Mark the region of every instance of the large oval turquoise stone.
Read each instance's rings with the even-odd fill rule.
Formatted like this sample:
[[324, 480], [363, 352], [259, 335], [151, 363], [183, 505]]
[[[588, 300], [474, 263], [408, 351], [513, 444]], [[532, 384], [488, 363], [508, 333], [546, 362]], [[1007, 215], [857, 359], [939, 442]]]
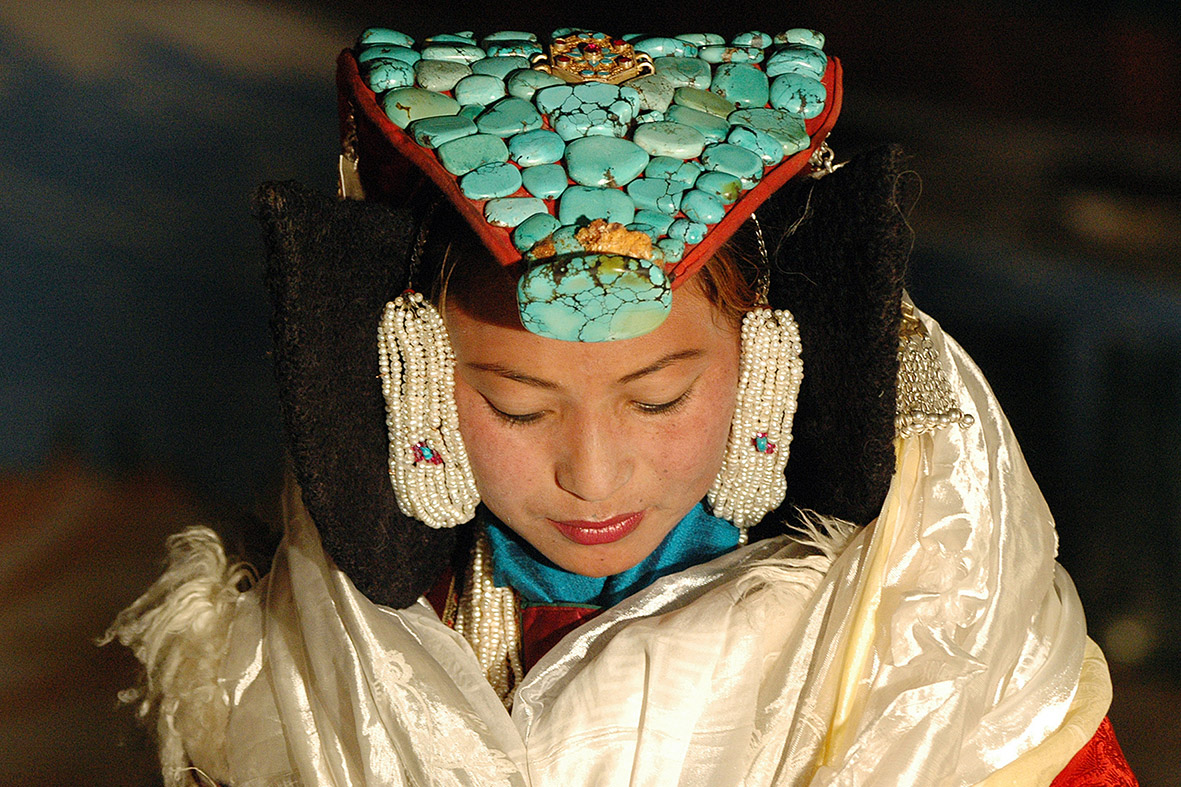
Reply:
[[641, 174], [649, 161], [649, 154], [635, 142], [611, 136], [591, 136], [571, 141], [567, 144], [565, 156], [567, 171], [574, 182], [586, 186], [602, 186], [614, 188], [621, 188]]
[[636, 207], [643, 211], [650, 211], [673, 215], [680, 209], [681, 195], [689, 188], [685, 183], [657, 178], [646, 177], [631, 182], [627, 187], [627, 191]]
[[424, 89], [437, 92], [450, 91], [462, 79], [472, 73], [470, 68], [465, 64], [446, 61], [426, 60], [421, 60], [414, 65], [417, 84]]
[[470, 64], [487, 56], [484, 50], [472, 44], [457, 41], [453, 43], [433, 43], [423, 46], [421, 53], [422, 58], [428, 60], [440, 60]]
[[737, 110], [727, 119], [732, 125], [745, 126], [765, 132], [779, 141], [783, 147], [785, 155], [791, 155], [808, 147], [810, 143], [802, 118], [798, 116], [780, 109], [770, 108], [753, 108], [749, 109]]
[[762, 177], [764, 165], [761, 158], [753, 152], [739, 146], [727, 143], [719, 143], [706, 148], [701, 157], [702, 164], [708, 170], [725, 172], [739, 177], [743, 183], [748, 188]]
[[412, 66], [400, 60], [382, 59], [371, 61], [365, 67], [364, 78], [368, 86], [376, 93], [381, 93], [394, 88], [414, 85], [414, 71]]
[[514, 165], [507, 163], [488, 163], [460, 177], [459, 184], [464, 195], [473, 200], [486, 200], [510, 196], [520, 189], [522, 184], [521, 171]]
[[662, 323], [671, 309], [672, 295], [667, 276], [659, 265], [649, 261], [609, 254], [582, 254], [557, 259], [534, 266], [521, 279], [518, 285], [518, 304], [521, 320], [526, 329], [540, 336], [568, 341], [595, 342], [627, 339], [647, 334]]
[[766, 75], [771, 78], [787, 73], [801, 73], [809, 75], [815, 78], [821, 78], [827, 67], [827, 57], [822, 50], [814, 47], [798, 44], [792, 44], [778, 51], [770, 58], [766, 65]]
[[406, 130], [419, 145], [433, 149], [452, 140], [476, 134], [477, 130], [476, 124], [470, 119], [461, 115], [426, 118], [414, 121], [407, 126]]
[[548, 213], [537, 213], [523, 220], [512, 233], [512, 238], [515, 248], [523, 253], [532, 249], [535, 245], [551, 235], [560, 225], [557, 219]]
[[407, 34], [388, 28], [372, 27], [365, 30], [359, 37], [357, 42], [359, 47], [381, 44], [386, 44], [407, 47], [413, 47], [414, 39]]
[[508, 93], [513, 96], [527, 100], [533, 100], [535, 94], [540, 88], [562, 85], [564, 81], [548, 73], [531, 69], [520, 69], [509, 74], [506, 78], [506, 85]]
[[733, 126], [726, 141], [752, 151], [762, 159], [765, 166], [773, 166], [782, 161], [785, 155], [782, 144], [775, 138], [762, 131], [744, 126]]
[[461, 105], [470, 105], [474, 104], [485, 106], [505, 96], [505, 86], [503, 81], [496, 77], [484, 74], [473, 74], [460, 80], [454, 87], [453, 96]]
[[814, 118], [823, 111], [827, 95], [825, 86], [822, 82], [808, 75], [796, 73], [786, 73], [775, 78], [771, 85], [770, 102], [773, 107], [800, 115], [806, 119]]
[[566, 145], [559, 135], [552, 131], [541, 128], [513, 135], [508, 141], [509, 159], [524, 167], [531, 167], [543, 164], [550, 164], [560, 161], [564, 153]]
[[712, 194], [698, 189], [694, 189], [683, 194], [681, 202], [681, 210], [690, 220], [706, 224], [716, 224], [724, 217], [725, 211], [722, 201]]
[[491, 75], [502, 81], [506, 79], [509, 73], [515, 70], [529, 67], [528, 61], [525, 57], [511, 56], [495, 56], [491, 55], [481, 60], [473, 62], [470, 66], [474, 74]]
[[728, 173], [716, 171], [703, 172], [696, 180], [695, 189], [712, 195], [717, 198], [724, 205], [734, 204], [744, 191], [741, 179], [737, 176]]
[[529, 193], [541, 199], [555, 199], [562, 195], [569, 185], [568, 177], [564, 168], [559, 164], [543, 164], [523, 169], [521, 173], [524, 186]]
[[769, 85], [767, 76], [762, 70], [750, 64], [730, 63], [723, 63], [716, 68], [710, 90], [725, 99], [732, 108], [763, 107], [769, 102]]
[[761, 48], [744, 46], [725, 46], [715, 45], [700, 48], [698, 57], [705, 62], [717, 64], [722, 63], [760, 63], [764, 57], [764, 53]]
[[648, 123], [638, 126], [633, 133], [633, 142], [653, 156], [666, 156], [681, 159], [692, 159], [700, 155], [706, 142], [705, 137], [697, 130], [689, 126], [670, 121]]
[[696, 110], [724, 119], [731, 112], [735, 109], [734, 105], [718, 94], [712, 91], [689, 87], [679, 87], [674, 94], [674, 101], [676, 105], [687, 107]]
[[640, 39], [632, 42], [633, 47], [638, 51], [646, 53], [653, 58], [670, 56], [685, 57], [696, 57], [698, 47], [681, 39], [666, 37], [654, 36]]
[[542, 200], [534, 197], [503, 197], [488, 200], [485, 204], [484, 211], [485, 218], [491, 225], [508, 228], [516, 227], [533, 215], [544, 213], [548, 215], [545, 204]]
[[382, 106], [390, 120], [400, 128], [405, 128], [410, 122], [423, 118], [458, 114], [461, 105], [451, 97], [416, 87], [403, 87], [388, 91], [382, 99]]
[[565, 190], [559, 202], [558, 219], [564, 225], [585, 224], [598, 218], [627, 225], [632, 222], [635, 214], [635, 205], [629, 196], [621, 190], [610, 188], [600, 188], [577, 185], [572, 185]]
[[640, 94], [641, 109], [659, 112], [666, 111], [673, 98], [674, 86], [665, 78], [657, 74], [651, 74], [631, 79], [623, 84], [634, 89]]
[[457, 176], [461, 176], [487, 164], [507, 162], [508, 158], [507, 146], [500, 137], [482, 134], [475, 134], [462, 137], [443, 143], [437, 148], [436, 152], [445, 169]]
[[707, 141], [719, 141], [724, 140], [730, 128], [730, 124], [727, 120], [708, 113], [678, 104], [671, 105], [666, 113], [667, 120], [689, 126], [701, 133]]
[[481, 132], [503, 137], [507, 137], [540, 129], [544, 122], [530, 101], [510, 96], [499, 100], [478, 116], [476, 122]]
[[713, 74], [708, 63], [697, 58], [677, 57], [661, 57], [653, 60], [655, 73], [663, 77], [674, 87], [688, 86], [704, 89], [708, 88]]

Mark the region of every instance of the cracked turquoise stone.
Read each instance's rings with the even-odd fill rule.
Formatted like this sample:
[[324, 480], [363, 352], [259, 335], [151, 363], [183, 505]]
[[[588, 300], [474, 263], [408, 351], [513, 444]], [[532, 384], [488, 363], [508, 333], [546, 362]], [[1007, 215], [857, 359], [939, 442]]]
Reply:
[[768, 78], [764, 72], [753, 65], [740, 63], [724, 63], [716, 67], [710, 90], [723, 98], [732, 108], [761, 107], [767, 105], [770, 92]]
[[665, 263], [670, 264], [678, 262], [683, 258], [685, 247], [684, 241], [670, 237], [665, 237], [656, 242], [656, 246], [660, 253]]
[[654, 72], [666, 80], [674, 87], [688, 86], [704, 89], [709, 88], [712, 74], [709, 64], [697, 58], [677, 57], [662, 57], [653, 59]]
[[663, 112], [667, 109], [673, 98], [674, 86], [665, 78], [657, 74], [651, 74], [631, 79], [623, 84], [639, 92], [641, 110]]
[[762, 176], [764, 167], [762, 159], [755, 153], [742, 147], [728, 143], [720, 143], [707, 147], [701, 157], [701, 162], [707, 170], [726, 172], [740, 178], [745, 188], [751, 188]]
[[520, 69], [509, 74], [506, 78], [506, 88], [510, 95], [527, 100], [532, 101], [537, 91], [546, 87], [559, 86], [564, 84], [561, 79], [545, 72], [529, 69]]
[[738, 34], [730, 42], [732, 46], [739, 47], [752, 47], [762, 49], [766, 48], [774, 43], [774, 36], [758, 31], [751, 31]]
[[518, 283], [518, 309], [524, 327], [537, 335], [567, 341], [596, 342], [629, 339], [649, 333], [663, 322], [671, 309], [672, 295], [667, 276], [659, 265], [649, 261], [609, 254], [580, 254], [546, 262], [531, 268]]
[[565, 189], [559, 202], [558, 217], [561, 223], [568, 226], [584, 225], [598, 218], [626, 225], [633, 221], [636, 206], [627, 194], [617, 189], [572, 185]]
[[383, 109], [391, 121], [400, 128], [405, 128], [410, 122], [423, 118], [458, 114], [461, 105], [451, 97], [416, 87], [403, 87], [388, 91], [382, 99]]
[[528, 192], [536, 197], [543, 199], [555, 199], [562, 195], [569, 185], [567, 173], [560, 163], [538, 165], [526, 168], [521, 171], [523, 185]]
[[814, 118], [822, 112], [827, 98], [826, 88], [822, 82], [808, 75], [796, 73], [786, 73], [775, 78], [771, 85], [770, 102], [773, 107], [797, 114], [806, 119]]
[[703, 240], [707, 231], [707, 227], [704, 224], [687, 219], [676, 219], [670, 226], [668, 232], [669, 237], [682, 241], [683, 243], [691, 245], [699, 243]]
[[484, 215], [487, 221], [494, 226], [511, 228], [516, 227], [531, 216], [543, 213], [547, 214], [545, 203], [540, 199], [533, 197], [503, 197], [487, 200], [484, 209]]
[[538, 91], [534, 100], [539, 109], [544, 112], [548, 111], [551, 126], [563, 139], [570, 141], [582, 137], [598, 135], [623, 137], [639, 109], [640, 99], [638, 92], [630, 88], [594, 82], [589, 82], [570, 87], [553, 87]]
[[536, 41], [526, 41], [522, 40], [514, 41], [503, 41], [491, 42], [484, 47], [489, 58], [502, 57], [509, 57], [522, 58], [527, 60], [531, 57], [542, 52], [543, 48]]
[[641, 125], [649, 123], [658, 122], [665, 120], [665, 116], [663, 112], [651, 111], [643, 111], [636, 119], [636, 124]]
[[649, 154], [633, 141], [610, 136], [590, 136], [568, 142], [565, 153], [566, 167], [570, 177], [576, 183], [587, 186], [603, 186], [620, 189], [642, 173], [649, 162]]
[[682, 39], [667, 37], [653, 36], [636, 40], [631, 42], [635, 50], [646, 53], [653, 58], [670, 56], [683, 57], [696, 57], [698, 47]]
[[673, 220], [671, 216], [662, 212], [645, 210], [638, 210], [634, 217], [633, 224], [641, 224], [653, 228], [659, 236], [667, 234], [667, 230]]
[[414, 39], [406, 34], [389, 28], [371, 27], [362, 32], [357, 41], [358, 47], [381, 44], [395, 45], [405, 47], [413, 47]]
[[413, 85], [415, 80], [415, 74], [412, 66], [400, 60], [382, 59], [367, 62], [364, 74], [365, 83], [376, 93], [381, 93], [391, 89]]
[[679, 182], [657, 178], [646, 177], [634, 181], [627, 186], [628, 195], [639, 210], [652, 211], [672, 215], [676, 214], [680, 208], [682, 194], [689, 189], [689, 185]]
[[655, 178], [673, 181], [684, 184], [687, 188], [692, 187], [697, 178], [703, 172], [703, 167], [697, 162], [692, 160], [684, 161], [671, 157], [654, 157], [644, 171], [645, 178]]
[[463, 63], [433, 60], [420, 60], [414, 65], [417, 84], [424, 89], [437, 92], [450, 91], [462, 79], [472, 73], [470, 67]]
[[476, 104], [485, 106], [506, 95], [504, 83], [502, 79], [486, 74], [473, 74], [458, 81], [453, 90], [453, 97], [462, 105]]
[[540, 242], [555, 232], [560, 225], [557, 219], [548, 213], [537, 213], [526, 218], [512, 231], [512, 238], [515, 248], [523, 253], [527, 252]]
[[678, 87], [674, 94], [674, 104], [700, 111], [724, 119], [736, 107], [720, 95], [713, 92], [713, 88], [706, 90], [690, 87]]
[[422, 58], [428, 60], [440, 60], [470, 64], [485, 57], [487, 52], [471, 43], [466, 43], [463, 39], [452, 42], [438, 43], [443, 36], [435, 37], [434, 42], [423, 47], [421, 53]]
[[697, 130], [689, 126], [670, 121], [648, 123], [637, 127], [633, 134], [633, 142], [653, 156], [664, 156], [682, 159], [692, 159], [700, 155], [706, 142], [705, 137]]
[[736, 203], [744, 189], [740, 178], [729, 173], [714, 171], [702, 173], [697, 179], [694, 185], [695, 189], [711, 194], [720, 200], [723, 205], [730, 205]]
[[682, 105], [673, 104], [666, 113], [667, 120], [692, 127], [702, 134], [708, 142], [716, 142], [724, 140], [731, 127], [727, 120], [705, 112]]
[[441, 163], [447, 171], [456, 176], [464, 175], [487, 164], [508, 162], [508, 150], [503, 140], [497, 136], [481, 134], [475, 134], [454, 139], [439, 145], [436, 152]]
[[479, 74], [493, 76], [503, 81], [507, 78], [508, 74], [515, 70], [529, 67], [529, 62], [525, 57], [501, 55], [491, 55], [481, 60], [473, 62], [470, 66], [474, 74]]
[[459, 178], [459, 185], [465, 196], [474, 200], [488, 200], [512, 195], [522, 187], [521, 171], [510, 163], [490, 163], [483, 165]]
[[375, 60], [386, 59], [398, 60], [413, 66], [422, 56], [416, 50], [403, 46], [391, 45], [368, 46], [357, 54], [357, 62], [361, 65]]
[[819, 49], [823, 49], [825, 42], [825, 36], [819, 31], [804, 28], [795, 28], [788, 30], [776, 37], [778, 43], [801, 44], [813, 47]]
[[722, 201], [717, 196], [702, 190], [694, 189], [684, 193], [681, 202], [681, 210], [688, 219], [705, 224], [716, 224], [725, 216], [725, 209]]
[[713, 33], [687, 33], [674, 36], [680, 40], [685, 41], [699, 47], [704, 46], [725, 44], [725, 38], [719, 34]]
[[419, 145], [427, 148], [434, 149], [452, 140], [476, 134], [477, 130], [476, 124], [469, 118], [459, 115], [426, 118], [414, 121], [407, 126], [406, 130]]
[[531, 167], [543, 164], [550, 164], [560, 161], [564, 154], [566, 143], [555, 132], [545, 129], [538, 129], [516, 134], [508, 140], [509, 159], [524, 167]]
[[771, 78], [788, 73], [800, 73], [809, 75], [815, 78], [821, 78], [824, 74], [827, 67], [827, 57], [823, 51], [814, 47], [798, 44], [794, 44], [781, 49], [772, 56], [767, 63], [765, 69], [767, 76]]
[[759, 63], [765, 58], [762, 48], [746, 46], [733, 46], [715, 45], [700, 48], [698, 56], [702, 61], [715, 64], [724, 63]]
[[476, 121], [481, 132], [502, 137], [511, 137], [522, 133], [540, 130], [544, 120], [530, 102], [520, 98], [509, 96], [498, 100], [479, 115]]
[[777, 139], [762, 131], [744, 126], [734, 126], [731, 130], [726, 141], [752, 151], [761, 157], [765, 166], [774, 166], [783, 160], [785, 154], [783, 146]]
[[499, 31], [488, 34], [482, 39], [481, 44], [485, 46], [490, 42], [511, 41], [526, 41], [537, 42], [538, 38], [536, 34], [531, 32], [515, 30]]
[[784, 110], [773, 108], [752, 108], [750, 109], [736, 110], [728, 119], [732, 125], [749, 127], [764, 132], [779, 141], [783, 148], [785, 155], [791, 155], [809, 147], [810, 141], [802, 118]]

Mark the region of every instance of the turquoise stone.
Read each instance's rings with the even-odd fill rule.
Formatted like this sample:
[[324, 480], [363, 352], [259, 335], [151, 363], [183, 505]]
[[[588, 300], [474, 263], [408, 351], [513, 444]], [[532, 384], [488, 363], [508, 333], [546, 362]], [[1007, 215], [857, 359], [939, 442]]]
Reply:
[[446, 43], [475, 44], [475, 37], [473, 31], [463, 31], [456, 33], [446, 33], [433, 35], [424, 39], [424, 43], [431, 44], [429, 43], [441, 44]]
[[694, 185], [694, 189], [713, 195], [724, 205], [735, 204], [744, 190], [740, 178], [729, 173], [714, 171], [701, 173]]
[[592, 34], [593, 31], [591, 31], [585, 28], [569, 27], [561, 27], [554, 29], [551, 33], [551, 39], [561, 38], [575, 33], [586, 34]]
[[529, 67], [528, 60], [523, 57], [509, 56], [490, 56], [474, 62], [470, 66], [474, 74], [491, 75], [502, 81], [506, 79], [509, 73], [515, 70]]
[[417, 87], [401, 87], [389, 91], [382, 97], [382, 106], [389, 119], [400, 128], [404, 128], [411, 122], [422, 118], [457, 114], [460, 107], [459, 103], [447, 96]]
[[712, 194], [698, 189], [693, 189], [683, 194], [681, 202], [681, 210], [687, 218], [693, 221], [705, 224], [716, 224], [725, 216], [725, 209], [721, 200]]
[[823, 49], [825, 42], [825, 36], [818, 31], [802, 28], [795, 28], [786, 31], [776, 36], [777, 43], [800, 44], [810, 46], [819, 49]]
[[585, 248], [577, 238], [577, 233], [580, 228], [579, 226], [569, 225], [567, 226], [562, 226], [553, 233], [554, 256], [575, 254], [584, 252]]
[[527, 59], [542, 52], [542, 47], [534, 41], [506, 41], [490, 42], [484, 47], [488, 57], [492, 58], [499, 57], [511, 57]]
[[532, 99], [538, 110], [542, 113], [548, 115], [554, 112], [573, 96], [573, 86], [566, 84], [558, 78], [549, 75], [551, 79], [557, 80], [552, 86], [547, 87], [539, 86], [536, 90]]
[[683, 105], [673, 104], [666, 113], [667, 120], [689, 126], [697, 130], [709, 141], [723, 141], [729, 131], [730, 125], [727, 120]]
[[656, 73], [665, 79], [674, 87], [688, 86], [704, 89], [709, 87], [712, 76], [712, 72], [708, 63], [698, 58], [672, 57], [662, 57], [653, 59], [653, 65]]
[[459, 181], [460, 187], [466, 197], [475, 200], [486, 200], [510, 196], [520, 189], [522, 184], [521, 171], [514, 165], [507, 163], [487, 163], [462, 176]]
[[478, 116], [476, 122], [481, 132], [503, 137], [507, 137], [540, 129], [543, 124], [543, 120], [530, 101], [514, 97], [506, 97], [497, 101]]
[[684, 184], [688, 188], [692, 187], [703, 169], [700, 163], [691, 160], [685, 161], [671, 157], [654, 157], [645, 169], [644, 177], [668, 180]]
[[564, 84], [561, 79], [545, 72], [529, 69], [522, 69], [510, 73], [506, 78], [506, 87], [509, 94], [516, 97], [532, 101], [537, 90], [542, 88]]
[[417, 84], [424, 89], [437, 92], [451, 91], [459, 81], [472, 73], [470, 67], [462, 63], [432, 60], [421, 60], [414, 65]]
[[545, 113], [545, 107], [552, 106], [551, 98], [556, 98], [565, 89], [571, 90], [558, 105], [548, 112], [550, 123], [554, 130], [567, 141], [582, 137], [598, 135], [623, 137], [638, 111], [639, 95], [634, 89], [595, 82], [577, 84], [572, 88], [554, 87], [541, 90], [535, 95], [535, 104]]
[[782, 144], [775, 138], [765, 132], [744, 126], [736, 126], [731, 129], [726, 141], [752, 151], [762, 159], [765, 166], [774, 166], [783, 160], [785, 154]]
[[485, 51], [474, 44], [455, 42], [453, 43], [432, 43], [423, 46], [421, 53], [422, 58], [428, 60], [442, 60], [452, 62], [460, 62], [469, 65], [478, 60], [483, 59], [486, 55]]
[[477, 130], [476, 124], [470, 119], [459, 115], [426, 118], [414, 121], [407, 126], [406, 130], [419, 145], [433, 149], [452, 140], [476, 134]]
[[399, 60], [384, 59], [367, 62], [363, 77], [370, 89], [377, 93], [400, 87], [410, 86], [414, 84], [414, 71], [411, 65]]
[[640, 39], [632, 42], [633, 47], [638, 51], [646, 53], [653, 58], [670, 56], [683, 57], [696, 57], [698, 47], [678, 38], [655, 36]]
[[785, 73], [802, 73], [819, 79], [823, 76], [827, 67], [827, 57], [821, 49], [801, 44], [792, 44], [778, 51], [768, 60], [765, 70], [768, 77], [773, 78]]
[[477, 104], [471, 104], [473, 105], [462, 106], [458, 114], [468, 118], [474, 121], [485, 111], [485, 107]]
[[562, 165], [554, 163], [537, 165], [521, 170], [523, 184], [527, 191], [536, 197], [544, 199], [555, 199], [562, 195], [568, 186], [568, 177]]
[[687, 33], [674, 36], [678, 39], [699, 47], [711, 45], [719, 45], [725, 43], [724, 37], [719, 34], [713, 33]]
[[668, 232], [668, 236], [690, 245], [700, 243], [704, 238], [708, 228], [704, 224], [687, 219], [676, 219], [670, 226]]
[[636, 119], [637, 126], [649, 123], [660, 122], [665, 120], [665, 116], [664, 113], [655, 111], [647, 111], [641, 113]]
[[785, 73], [775, 78], [771, 85], [770, 102], [773, 107], [800, 115], [806, 119], [814, 118], [822, 112], [827, 98], [826, 88], [822, 82], [810, 76], [797, 73]]
[[357, 59], [358, 64], [362, 65], [375, 60], [398, 60], [412, 65], [420, 59], [420, 54], [415, 50], [407, 47], [395, 45], [376, 45], [367, 47], [359, 52]]
[[701, 154], [706, 142], [705, 137], [698, 131], [690, 126], [670, 121], [648, 123], [637, 127], [633, 134], [634, 143], [653, 156], [666, 156], [684, 160], [695, 158]]
[[674, 87], [668, 80], [657, 74], [651, 74], [632, 79], [624, 83], [627, 87], [635, 89], [640, 95], [640, 105], [642, 110], [649, 110], [664, 113], [672, 102], [674, 93]]
[[657, 178], [646, 178], [633, 180], [627, 187], [627, 193], [636, 207], [644, 211], [651, 211], [673, 215], [677, 213], [680, 208], [681, 196], [689, 187], [683, 183]]
[[736, 107], [720, 95], [710, 90], [706, 90], [690, 87], [678, 87], [674, 94], [674, 104], [707, 113], [716, 117], [725, 119]]
[[512, 234], [512, 240], [518, 251], [526, 252], [534, 247], [538, 243], [551, 235], [560, 225], [557, 219], [548, 213], [537, 213], [523, 220], [515, 229]]
[[724, 63], [716, 67], [710, 90], [725, 99], [732, 108], [763, 107], [769, 102], [769, 85], [768, 78], [764, 72], [755, 66], [741, 63]]
[[778, 140], [783, 147], [785, 155], [791, 155], [808, 147], [810, 143], [802, 118], [780, 109], [770, 108], [754, 108], [734, 111], [728, 119], [732, 125], [749, 127], [766, 133]]
[[667, 234], [667, 230], [673, 220], [672, 216], [662, 212], [646, 210], [638, 210], [635, 215], [633, 223], [640, 224], [654, 228], [658, 237]]
[[627, 225], [634, 220], [635, 206], [630, 197], [621, 190], [609, 188], [599, 188], [577, 185], [572, 185], [565, 190], [560, 199], [558, 218], [563, 225], [585, 224], [598, 218]]
[[731, 45], [737, 47], [752, 47], [762, 49], [766, 48], [774, 43], [774, 38], [769, 34], [757, 31], [751, 31], [739, 34], [730, 41]]
[[744, 187], [750, 188], [762, 177], [764, 166], [761, 158], [754, 152], [733, 144], [719, 143], [706, 148], [701, 157], [702, 163], [707, 170], [725, 172], [739, 177]]
[[656, 227], [649, 225], [632, 221], [632, 224], [626, 225], [626, 229], [633, 231], [642, 232], [647, 235], [653, 243], [663, 234], [657, 231]]
[[389, 28], [371, 27], [362, 32], [358, 39], [358, 47], [382, 44], [395, 45], [405, 47], [413, 47], [414, 39], [406, 34]]
[[603, 186], [620, 189], [641, 174], [649, 161], [649, 154], [633, 141], [615, 137], [592, 136], [573, 140], [567, 144], [565, 156], [567, 170], [573, 182], [586, 186]]
[[764, 53], [762, 49], [754, 47], [716, 45], [703, 47], [699, 51], [699, 58], [708, 63], [760, 63], [764, 57]]
[[460, 80], [453, 89], [453, 97], [462, 105], [476, 104], [485, 106], [505, 96], [505, 86], [502, 80], [493, 76], [481, 74], [473, 74]]
[[482, 39], [481, 44], [485, 45], [490, 42], [511, 41], [528, 41], [537, 42], [538, 39], [536, 34], [525, 31], [499, 31], [488, 34]]
[[565, 150], [565, 142], [554, 132], [543, 128], [516, 134], [508, 140], [509, 159], [524, 167], [531, 167], [543, 164], [551, 164], [561, 160]]
[[545, 204], [542, 200], [534, 197], [503, 197], [488, 200], [485, 205], [484, 216], [491, 225], [502, 227], [516, 227], [528, 218], [534, 215], [544, 213], [548, 215]]
[[482, 134], [474, 134], [449, 141], [438, 146], [436, 152], [445, 169], [457, 176], [464, 175], [478, 168], [489, 164], [507, 162], [508, 156], [507, 146], [500, 137]]
[[671, 309], [672, 295], [667, 276], [659, 265], [649, 261], [610, 254], [580, 254], [536, 265], [523, 276], [518, 285], [518, 304], [521, 320], [526, 329], [540, 336], [568, 341], [594, 342], [626, 339], [644, 335], [661, 325]]
[[660, 252], [664, 262], [668, 264], [679, 262], [683, 257], [685, 249], [685, 242], [677, 238], [667, 237], [658, 240], [656, 244], [657, 248]]

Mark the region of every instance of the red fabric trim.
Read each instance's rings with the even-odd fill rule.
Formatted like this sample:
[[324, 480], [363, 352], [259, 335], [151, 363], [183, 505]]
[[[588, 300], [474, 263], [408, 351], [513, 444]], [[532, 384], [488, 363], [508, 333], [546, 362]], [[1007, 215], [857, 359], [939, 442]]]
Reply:
[[1051, 787], [1138, 787], [1139, 783], [1133, 774], [1116, 739], [1110, 720], [1105, 717], [1092, 739], [1075, 755], [1067, 766], [1052, 782]]
[[[345, 49], [337, 59], [338, 104], [343, 132], [351, 109], [356, 130], [360, 177], [367, 198], [397, 204], [412, 203], [427, 178], [435, 185], [465, 219], [496, 260], [506, 266], [520, 263], [521, 255], [512, 244], [510, 230], [489, 225], [483, 216], [484, 201], [472, 201], [463, 195], [456, 178], [444, 169], [433, 153], [419, 145], [391, 121], [377, 102], [375, 93], [365, 84], [352, 51]], [[725, 217], [670, 272], [674, 290], [708, 261], [713, 255], [767, 198], [806, 167], [811, 156], [820, 146], [837, 120], [842, 102], [842, 70], [838, 59], [830, 58], [823, 80], [828, 97], [824, 112], [804, 124], [811, 138], [811, 147], [788, 158], [767, 172], [759, 184], [728, 209]], [[556, 214], [556, 200], [545, 200], [549, 213]], [[528, 196], [522, 187], [515, 196]]]
[[527, 673], [542, 657], [568, 633], [600, 612], [598, 608], [553, 606], [530, 606], [522, 609], [520, 615], [522, 634], [522, 656], [524, 669]]

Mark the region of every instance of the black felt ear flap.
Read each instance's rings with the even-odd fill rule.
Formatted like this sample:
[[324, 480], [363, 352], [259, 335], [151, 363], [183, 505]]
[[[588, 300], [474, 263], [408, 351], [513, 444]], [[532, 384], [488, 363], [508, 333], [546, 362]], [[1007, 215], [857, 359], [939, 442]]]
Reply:
[[400, 513], [389, 478], [384, 405], [378, 377], [377, 326], [385, 303], [405, 285], [405, 263], [414, 232], [413, 216], [380, 204], [340, 201], [289, 182], [263, 184], [256, 196], [256, 211], [265, 228], [268, 254], [267, 281], [273, 304], [272, 326], [277, 377], [290, 453], [306, 506], [318, 528], [325, 550], [360, 590], [373, 601], [399, 608], [411, 605], [435, 580], [449, 562], [456, 538], [455, 530], [434, 530]]
[[913, 238], [905, 217], [913, 180], [902, 176], [903, 158], [900, 148], [886, 147], [860, 155], [830, 175], [783, 190], [759, 211], [773, 265], [770, 301], [776, 307], [790, 309], [799, 323], [805, 371], [794, 423], [785, 503], [751, 534], [758, 538], [780, 531], [784, 520], [794, 520], [797, 507], [865, 525], [879, 513], [894, 470], [894, 423], [901, 298], [905, 268]]

